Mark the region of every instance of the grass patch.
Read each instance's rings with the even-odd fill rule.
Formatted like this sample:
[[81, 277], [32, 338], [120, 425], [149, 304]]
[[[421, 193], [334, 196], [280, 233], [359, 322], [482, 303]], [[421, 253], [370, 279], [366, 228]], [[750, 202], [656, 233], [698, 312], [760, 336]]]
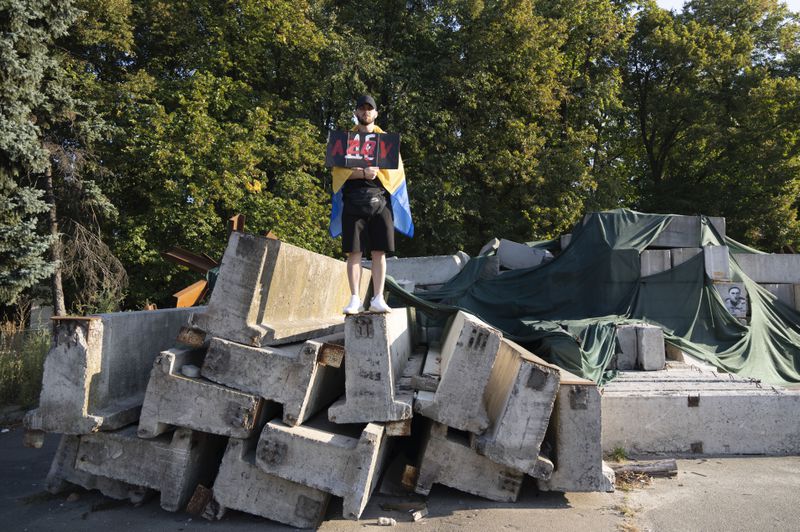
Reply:
[[34, 406], [38, 401], [41, 388], [44, 360], [50, 345], [50, 335], [48, 331], [29, 331], [19, 330], [10, 324], [4, 324], [0, 329], [0, 335], [3, 339], [0, 343], [0, 406], [17, 405], [24, 407]]
[[624, 496], [622, 502], [613, 508], [624, 518], [624, 522], [617, 526], [617, 529], [623, 532], [639, 532], [639, 528], [634, 522], [638, 509], [631, 506], [627, 496]]
[[613, 449], [608, 455], [608, 459], [617, 462], [622, 462], [627, 460], [628, 456], [626, 450], [622, 447], [618, 446]]

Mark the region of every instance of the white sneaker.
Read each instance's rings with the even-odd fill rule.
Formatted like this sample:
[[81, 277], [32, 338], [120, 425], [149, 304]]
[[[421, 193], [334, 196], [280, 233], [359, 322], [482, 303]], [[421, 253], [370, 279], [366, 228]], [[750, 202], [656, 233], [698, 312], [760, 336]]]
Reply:
[[350, 315], [357, 314], [364, 311], [360, 298], [356, 295], [352, 295], [350, 300], [347, 306], [343, 310], [343, 314]]
[[369, 310], [373, 312], [390, 313], [392, 309], [388, 305], [385, 301], [382, 295], [379, 295], [371, 298]]

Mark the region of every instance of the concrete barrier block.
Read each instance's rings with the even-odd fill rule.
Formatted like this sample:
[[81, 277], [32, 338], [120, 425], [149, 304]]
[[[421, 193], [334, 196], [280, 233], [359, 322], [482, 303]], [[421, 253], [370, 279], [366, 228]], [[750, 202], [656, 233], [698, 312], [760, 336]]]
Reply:
[[199, 483], [210, 485], [218, 468], [225, 444], [224, 438], [182, 428], [149, 440], [137, 438], [136, 427], [132, 426], [118, 431], [81, 435], [78, 449], [76, 469], [95, 475], [99, 475], [159, 491], [161, 495], [161, 507], [168, 511], [178, 511], [183, 509]]
[[470, 447], [468, 435], [453, 430], [439, 423], [431, 423], [424, 439], [418, 478], [414, 490], [423, 495], [428, 495], [433, 484], [441, 484], [494, 501], [505, 502], [517, 501], [524, 477], [523, 473], [510, 467], [493, 462], [488, 458], [479, 454]]
[[670, 250], [671, 264], [672, 268], [674, 268], [703, 252], [703, 248], [699, 247], [692, 247], [690, 248], [674, 248]]
[[613, 473], [603, 467], [601, 440], [601, 400], [599, 390], [593, 382], [576, 376], [561, 369], [561, 379], [548, 438], [553, 455], [549, 457], [555, 466], [550, 479], [537, 479], [537, 484], [540, 490], [545, 491], [585, 492], [590, 491], [614, 491]]
[[703, 250], [706, 276], [715, 281], [731, 281], [731, 276], [729, 250], [728, 246], [704, 246]]
[[765, 283], [760, 285], [776, 297], [778, 300], [794, 309], [796, 302], [795, 295], [795, 285], [782, 283], [781, 284], [775, 283]]
[[[699, 247], [701, 244], [701, 218], [697, 216], [676, 215], [671, 218], [670, 222], [667, 226], [650, 245], [650, 247], [673, 248], [682, 248]], [[724, 237], [726, 232], [726, 227], [725, 218], [721, 217], [709, 217], [710, 222], [721, 236]]]
[[656, 372], [622, 372], [602, 388], [602, 446], [607, 453], [617, 447], [623, 448], [631, 455], [667, 454], [672, 455], [730, 455], [747, 454], [796, 455], [800, 453], [800, 395], [775, 386], [763, 386], [756, 382], [730, 374], [721, 374], [707, 367], [680, 365]]
[[568, 247], [571, 242], [571, 237], [572, 237], [571, 233], [567, 233], [560, 236], [560, 245], [562, 250], [566, 249], [566, 247]]
[[669, 249], [663, 250], [651, 250], [650, 249], [642, 251], [640, 258], [640, 275], [644, 277], [663, 272], [671, 268], [671, 254]]
[[394, 309], [391, 313], [365, 313], [347, 317], [345, 325], [345, 390], [345, 397], [328, 408], [328, 419], [337, 423], [364, 423], [376, 421], [395, 421], [412, 418], [413, 393], [399, 390], [398, 384], [411, 354], [411, 336], [408, 326], [408, 314], [406, 309]]
[[495, 237], [486, 243], [479, 251], [478, 256], [481, 256], [487, 253], [497, 250], [500, 244], [500, 240]]
[[218, 338], [211, 339], [201, 370], [202, 376], [212, 381], [283, 405], [283, 421], [288, 425], [300, 424], [328, 406], [344, 393], [344, 368], [325, 364], [324, 356], [330, 346], [342, 346], [344, 342], [344, 333], [338, 333], [299, 343], [276, 347], [252, 347]]
[[794, 300], [795, 304], [794, 307], [796, 310], [800, 310], [800, 284], [793, 284], [793, 290]]
[[241, 511], [299, 528], [316, 528], [324, 517], [330, 497], [328, 493], [263, 472], [255, 464], [256, 437], [246, 440], [230, 438], [221, 465], [213, 486], [213, 499], [204, 513], [205, 517], [220, 519], [230, 509]]
[[[412, 282], [416, 285], [436, 285], [445, 283], [460, 272], [468, 261], [469, 257], [461, 251], [460, 254], [416, 257], [391, 257], [386, 259], [386, 273], [396, 279], [403, 279]], [[371, 261], [366, 260], [361, 263], [365, 267], [371, 269]]]
[[47, 476], [45, 485], [48, 492], [56, 494], [69, 490], [72, 485], [76, 485], [88, 490], [96, 489], [109, 498], [120, 500], [129, 500], [136, 504], [142, 502], [148, 495], [150, 491], [147, 487], [134, 485], [118, 480], [77, 470], [76, 465], [80, 440], [78, 435], [62, 435]]
[[153, 438], [177, 426], [219, 435], [246, 438], [256, 430], [259, 417], [263, 415], [264, 402], [260, 397], [222, 386], [200, 378], [185, 377], [182, 373], [182, 367], [186, 365], [201, 366], [203, 350], [186, 347], [176, 347], [161, 353], [154, 363], [142, 408], [138, 431], [141, 438]]
[[[339, 332], [343, 329], [342, 309], [350, 297], [345, 263], [277, 240], [233, 231], [230, 236], [215, 287], [205, 312], [194, 315], [192, 325], [212, 336], [256, 347], [296, 342], [318, 335]], [[371, 276], [365, 272], [361, 277], [360, 295], [365, 296]], [[319, 289], [321, 279], [325, 279], [325, 290]]]
[[508, 240], [502, 239], [497, 249], [497, 254], [501, 266], [508, 269], [520, 269], [529, 268], [541, 264], [546, 258], [548, 253], [543, 250], [531, 247], [525, 244], [522, 244]]
[[385, 466], [388, 447], [382, 424], [369, 423], [361, 431], [359, 426], [333, 424], [318, 416], [303, 426], [289, 427], [276, 418], [267, 423], [258, 442], [256, 453], [256, 464], [263, 472], [327, 492], [343, 498], [343, 517], [350, 519], [358, 519], [363, 511], [375, 486]]
[[636, 368], [638, 356], [638, 342], [636, 329], [637, 325], [618, 325], [616, 328], [618, 348], [616, 355], [616, 359], [615, 368], [621, 370], [631, 370]]
[[538, 458], [541, 445], [546, 433], [559, 385], [560, 376], [559, 368], [547, 363], [513, 342], [503, 339], [494, 364], [484, 396], [490, 421], [489, 427], [483, 435], [471, 437], [471, 445], [477, 452], [493, 461], [533, 476], [539, 474], [540, 466]]
[[78, 318], [58, 318], [54, 320], [52, 342], [45, 361], [39, 407], [27, 413], [24, 420], [25, 428], [65, 434], [84, 434], [99, 430], [113, 430], [135, 422], [138, 418], [153, 361], [160, 351], [172, 345], [178, 332], [193, 313], [204, 307], [132, 312], [118, 312]]
[[745, 319], [748, 312], [748, 305], [747, 292], [744, 283], [735, 283], [715, 282], [714, 286], [722, 299], [727, 310], [736, 318]]
[[758, 283], [785, 283], [796, 284], [800, 283], [800, 254], [735, 254], [735, 260], [744, 273], [754, 281]]
[[490, 424], [484, 401], [484, 391], [489, 380], [493, 364], [501, 345], [502, 333], [472, 315], [459, 311], [454, 317], [448, 328], [441, 348], [439, 373], [440, 380], [435, 393], [426, 395], [418, 394], [414, 407], [416, 411], [424, 416], [454, 428], [481, 435]]
[[663, 332], [660, 327], [647, 325], [636, 326], [637, 344], [637, 368], [646, 371], [660, 370], [664, 368], [666, 362], [665, 347]]

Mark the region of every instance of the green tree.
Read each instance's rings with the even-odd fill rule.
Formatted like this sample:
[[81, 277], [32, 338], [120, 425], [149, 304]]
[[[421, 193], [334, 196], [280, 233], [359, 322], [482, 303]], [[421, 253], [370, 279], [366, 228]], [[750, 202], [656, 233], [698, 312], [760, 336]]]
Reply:
[[688, 1], [682, 14], [674, 15], [648, 2], [639, 16], [636, 33], [631, 42], [626, 69], [627, 104], [631, 110], [630, 128], [639, 136], [640, 171], [635, 175], [641, 194], [641, 209], [659, 212], [701, 213], [726, 216], [731, 234], [753, 245], [778, 251], [783, 245], [797, 246], [800, 241], [800, 225], [797, 220], [799, 127], [798, 116], [798, 73], [795, 59], [798, 52], [798, 24], [783, 5], [773, 1], [752, 0], [743, 2], [721, 1]]
[[[8, 296], [15, 297], [19, 291], [52, 273], [55, 310], [57, 314], [65, 314], [65, 308], [58, 265], [60, 261], [60, 245], [51, 175], [52, 155], [58, 152], [58, 144], [54, 140], [54, 132], [63, 124], [75, 124], [75, 103], [70, 92], [70, 83], [61, 64], [59, 55], [54, 49], [54, 41], [65, 34], [79, 14], [72, 1], [10, 0], [0, 5], [0, 99], [0, 172], [4, 197], [8, 198], [8, 212], [3, 214], [4, 224], [19, 222], [19, 228], [4, 227], [7, 236], [6, 245], [13, 243], [20, 247], [14, 253], [20, 255], [2, 266], [11, 268], [5, 276], [8, 281], [15, 280], [15, 286], [6, 288]], [[50, 212], [49, 237], [42, 236], [34, 231], [36, 224], [35, 216], [43, 211], [38, 194], [9, 182], [11, 178], [44, 188]], [[45, 242], [51, 243], [49, 261], [44, 258]]]
[[4, 206], [0, 213], [0, 300], [3, 305], [14, 304], [20, 293], [53, 273], [54, 265], [46, 256], [51, 244], [50, 235], [42, 235], [37, 230], [37, 215], [49, 210], [47, 204], [40, 198], [41, 192], [31, 187], [20, 187], [0, 168], [0, 203]]

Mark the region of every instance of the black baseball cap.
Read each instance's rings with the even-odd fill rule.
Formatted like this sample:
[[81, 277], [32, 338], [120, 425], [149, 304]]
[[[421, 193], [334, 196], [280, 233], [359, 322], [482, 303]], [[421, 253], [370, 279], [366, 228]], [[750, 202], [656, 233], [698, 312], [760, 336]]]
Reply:
[[369, 104], [373, 109], [377, 109], [376, 103], [372, 96], [364, 94], [358, 97], [356, 101], [356, 108], [358, 108], [365, 104]]

